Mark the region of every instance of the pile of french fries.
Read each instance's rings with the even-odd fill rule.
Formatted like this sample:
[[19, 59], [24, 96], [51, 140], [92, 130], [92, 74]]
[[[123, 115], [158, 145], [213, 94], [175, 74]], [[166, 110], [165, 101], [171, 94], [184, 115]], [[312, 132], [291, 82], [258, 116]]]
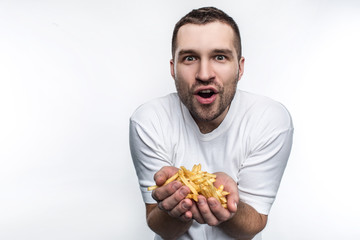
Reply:
[[[178, 172], [166, 181], [163, 186], [167, 184], [176, 180], [180, 182], [186, 186], [190, 188], [191, 193], [188, 194], [186, 198], [192, 199], [198, 202], [198, 195], [202, 195], [207, 198], [212, 197], [216, 198], [221, 204], [225, 208], [227, 208], [227, 200], [225, 196], [229, 194], [229, 192], [224, 191], [224, 186], [222, 185], [217, 188], [212, 184], [216, 181], [216, 174], [211, 174], [201, 170], [201, 166], [199, 163], [198, 165], [194, 165], [191, 171], [187, 170], [185, 167], [181, 166]], [[160, 186], [155, 185], [155, 186], [148, 187], [148, 191], [152, 191]]]

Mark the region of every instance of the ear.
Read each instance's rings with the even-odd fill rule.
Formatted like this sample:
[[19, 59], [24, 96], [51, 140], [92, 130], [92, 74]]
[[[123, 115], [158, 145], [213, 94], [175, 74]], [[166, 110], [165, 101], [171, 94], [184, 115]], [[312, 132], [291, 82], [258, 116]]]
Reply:
[[243, 57], [241, 57], [239, 61], [239, 78], [238, 80], [239, 82], [244, 72], [244, 68], [245, 58]]
[[170, 62], [170, 66], [171, 74], [174, 80], [175, 80], [175, 64], [173, 59], [171, 59]]

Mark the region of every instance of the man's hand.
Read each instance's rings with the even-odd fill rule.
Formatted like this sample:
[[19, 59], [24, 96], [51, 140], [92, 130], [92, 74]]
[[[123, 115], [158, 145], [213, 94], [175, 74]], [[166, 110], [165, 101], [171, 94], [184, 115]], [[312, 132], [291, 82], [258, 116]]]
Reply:
[[166, 180], [178, 172], [178, 168], [167, 166], [162, 168], [153, 176], [157, 186], [162, 186], [152, 191], [152, 196], [158, 203], [158, 208], [168, 213], [171, 217], [179, 219], [185, 222], [192, 220], [193, 216], [190, 210], [193, 206], [193, 202], [189, 199], [185, 199], [190, 190], [188, 187], [184, 186], [178, 181], [174, 181], [162, 187]]
[[214, 184], [216, 188], [220, 186], [220, 185], [224, 185], [224, 190], [231, 193], [227, 196], [227, 204], [228, 208], [226, 210], [215, 197], [211, 197], [207, 199], [203, 196], [198, 196], [198, 202], [191, 207], [191, 212], [194, 219], [198, 222], [202, 224], [207, 224], [211, 226], [215, 226], [232, 218], [237, 210], [237, 206], [239, 203], [239, 195], [237, 185], [235, 181], [229, 176], [226, 173], [221, 172], [213, 173], [217, 176]]

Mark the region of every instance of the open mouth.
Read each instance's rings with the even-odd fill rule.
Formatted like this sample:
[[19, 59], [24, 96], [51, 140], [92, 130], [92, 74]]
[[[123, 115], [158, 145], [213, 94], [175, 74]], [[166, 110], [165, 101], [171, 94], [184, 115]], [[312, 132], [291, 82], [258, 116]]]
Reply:
[[216, 100], [218, 92], [217, 91], [215, 88], [208, 88], [204, 89], [200, 89], [196, 92], [195, 96], [197, 100], [200, 104], [205, 104], [205, 105], [214, 103], [215, 99]]
[[197, 93], [200, 97], [205, 98], [211, 98], [215, 93], [214, 91], [210, 89], [205, 89], [207, 90], [202, 90]]

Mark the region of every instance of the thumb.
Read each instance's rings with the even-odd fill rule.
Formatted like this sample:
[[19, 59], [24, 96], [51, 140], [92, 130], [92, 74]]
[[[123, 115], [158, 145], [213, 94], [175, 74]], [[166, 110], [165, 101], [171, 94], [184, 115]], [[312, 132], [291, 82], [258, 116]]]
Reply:
[[238, 206], [237, 202], [233, 201], [229, 201], [227, 207], [228, 205], [228, 210], [232, 213], [236, 213], [237, 209], [237, 204]]
[[228, 209], [231, 213], [235, 213], [237, 210], [237, 208], [239, 204], [239, 199], [238, 195], [233, 193], [233, 194], [228, 195], [228, 200], [227, 198], [228, 202], [227, 205]]
[[238, 204], [235, 200], [231, 198], [230, 200], [229, 198], [227, 205], [229, 212], [234, 213], [236, 213]]
[[154, 178], [155, 182], [157, 186], [162, 186], [165, 182], [167, 178], [166, 177], [163, 172], [164, 171], [159, 170], [159, 171], [155, 173]]
[[156, 174], [155, 172], [154, 179], [157, 186], [161, 186], [165, 183], [167, 179], [173, 176], [178, 170], [177, 168], [169, 166], [164, 166], [166, 167], [162, 167]]

